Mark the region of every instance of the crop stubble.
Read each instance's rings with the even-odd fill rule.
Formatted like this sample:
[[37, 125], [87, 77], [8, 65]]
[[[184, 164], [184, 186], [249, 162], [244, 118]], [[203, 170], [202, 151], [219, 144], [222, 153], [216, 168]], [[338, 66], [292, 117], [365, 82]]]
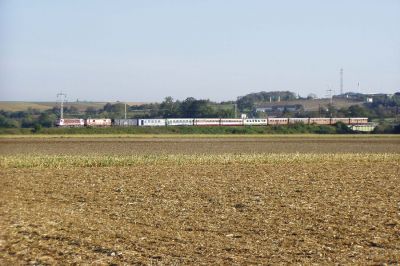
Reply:
[[[67, 263], [130, 264], [134, 263], [157, 264], [209, 264], [316, 263], [395, 263], [400, 261], [400, 227], [399, 154], [272, 154], [170, 155], [106, 156], [100, 154], [79, 165], [80, 158], [76, 156], [57, 156], [53, 155], [25, 156], [3, 153], [1, 158], [0, 181], [0, 264], [31, 263], [44, 264]], [[25, 164], [20, 163], [19, 158], [24, 158]]]

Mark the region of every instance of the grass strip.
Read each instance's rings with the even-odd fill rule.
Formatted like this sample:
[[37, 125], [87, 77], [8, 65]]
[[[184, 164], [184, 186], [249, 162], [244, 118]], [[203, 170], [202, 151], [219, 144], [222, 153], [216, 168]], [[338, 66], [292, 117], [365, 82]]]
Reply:
[[156, 138], [154, 139], [173, 138], [247, 138], [310, 138], [323, 139], [327, 138], [354, 139], [372, 139], [377, 138], [381, 139], [384, 138], [391, 139], [395, 138], [400, 139], [400, 134], [356, 134], [352, 135], [328, 134], [50, 134], [33, 134], [29, 135], [19, 134], [14, 135], [10, 134], [0, 135], [0, 139], [35, 139], [74, 138], [88, 138], [86, 139], [95, 138], [140, 138], [149, 139]]
[[229, 164], [268, 164], [275, 163], [279, 164], [302, 163], [330, 163], [335, 162], [339, 163], [352, 161], [353, 162], [361, 162], [376, 163], [386, 161], [391, 161], [400, 164], [400, 154], [384, 153], [379, 154], [375, 153], [359, 154], [336, 154], [331, 153], [323, 154], [302, 154], [298, 153], [284, 154], [223, 154], [213, 155], [205, 154], [185, 155], [181, 154], [167, 155], [142, 155], [120, 156], [97, 155], [93, 156], [77, 155], [6, 155], [0, 156], [0, 168], [54, 168], [87, 167], [123, 167], [141, 165], [188, 165], [192, 164], [213, 165], [220, 164], [224, 165]]

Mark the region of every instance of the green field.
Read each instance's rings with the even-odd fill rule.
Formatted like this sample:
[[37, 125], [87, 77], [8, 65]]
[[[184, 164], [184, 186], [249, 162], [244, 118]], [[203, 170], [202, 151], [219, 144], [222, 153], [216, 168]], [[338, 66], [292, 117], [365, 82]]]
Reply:
[[0, 134], [0, 139], [22, 139], [20, 138], [28, 139], [47, 139], [60, 138], [64, 139], [82, 138], [90, 139], [105, 138], [128, 138], [160, 139], [169, 138], [173, 139], [188, 138], [224, 138], [228, 139], [247, 138], [274, 139], [325, 139], [396, 139], [400, 140], [400, 135], [396, 134], [355, 134], [351, 135], [339, 134], [263, 134], [221, 134], [168, 134]]

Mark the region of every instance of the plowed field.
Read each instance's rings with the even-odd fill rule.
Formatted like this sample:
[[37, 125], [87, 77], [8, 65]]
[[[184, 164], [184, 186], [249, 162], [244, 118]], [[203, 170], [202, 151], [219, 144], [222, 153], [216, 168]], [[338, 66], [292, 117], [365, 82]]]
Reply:
[[293, 137], [289, 136], [285, 137], [254, 137], [250, 136], [242, 137], [236, 137], [210, 138], [206, 137], [196, 138], [184, 136], [177, 138], [166, 137], [142, 138], [133, 137], [125, 138], [108, 138], [103, 136], [98, 138], [78, 138], [74, 137], [58, 138], [21, 138], [17, 139], [7, 138], [0, 138], [0, 154], [69, 154], [73, 155], [80, 154], [87, 154], [91, 155], [95, 154], [118, 155], [145, 154], [197, 154], [201, 153], [210, 154], [235, 153], [389, 153], [400, 153], [400, 137], [381, 137], [377, 138], [360, 136], [348, 137], [341, 136], [337, 137], [331, 136], [327, 137], [323, 136], [311, 137]]
[[[133, 147], [131, 141], [123, 140], [118, 149], [108, 153], [100, 145], [88, 146], [82, 140], [62, 143], [66, 145], [78, 145], [66, 152], [51, 148], [48, 140], [28, 140], [19, 146], [17, 140], [1, 140], [0, 156], [0, 264], [123, 264], [227, 264], [315, 263], [324, 264], [395, 264], [400, 262], [400, 167], [399, 138], [388, 140], [367, 139], [368, 144], [343, 139], [358, 148], [350, 153], [345, 148], [332, 145], [330, 150], [318, 142], [305, 144], [301, 150], [301, 142], [295, 143], [303, 153], [296, 153], [281, 141], [282, 150], [256, 150], [258, 146], [267, 147], [262, 141], [249, 144], [244, 141], [233, 149], [216, 150], [226, 144], [217, 140], [183, 142], [158, 149], [155, 141], [148, 141], [149, 148], [132, 152], [128, 147]], [[202, 149], [202, 143], [212, 151], [208, 154]], [[197, 143], [192, 147], [187, 143]]]

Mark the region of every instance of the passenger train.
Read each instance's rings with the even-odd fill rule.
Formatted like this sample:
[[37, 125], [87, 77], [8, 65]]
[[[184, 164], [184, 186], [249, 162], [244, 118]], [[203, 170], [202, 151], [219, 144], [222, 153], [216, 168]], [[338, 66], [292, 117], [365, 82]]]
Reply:
[[245, 118], [241, 119], [233, 118], [177, 118], [157, 119], [159, 118], [151, 119], [125, 119], [93, 118], [83, 119], [67, 118], [56, 120], [56, 126], [61, 127], [91, 127], [130, 126], [148, 127], [169, 126], [256, 126], [279, 125], [284, 125], [300, 123], [305, 124], [328, 125], [332, 125], [341, 122], [350, 125], [363, 125], [368, 124], [368, 118], [361, 117], [361, 118], [312, 118], [272, 118]]

